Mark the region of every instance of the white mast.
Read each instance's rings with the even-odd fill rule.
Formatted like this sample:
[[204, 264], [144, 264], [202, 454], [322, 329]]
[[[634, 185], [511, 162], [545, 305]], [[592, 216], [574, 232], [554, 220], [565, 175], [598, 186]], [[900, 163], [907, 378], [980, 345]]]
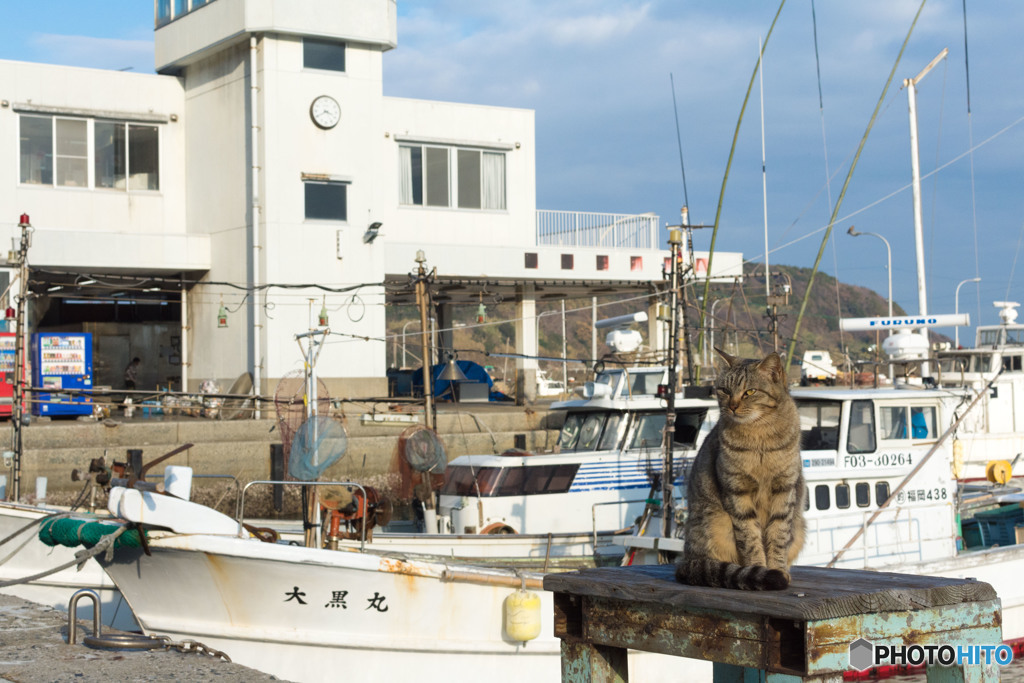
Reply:
[[[904, 79], [904, 85], [907, 89], [909, 110], [912, 175], [914, 214], [915, 242], [917, 265], [919, 312], [921, 316], [927, 315], [927, 302], [923, 237], [918, 139], [916, 104], [916, 86], [948, 53], [948, 48], [944, 48], [918, 75], [911, 79]], [[920, 368], [922, 377], [930, 375], [930, 365], [925, 361]], [[927, 330], [921, 333], [927, 336]]]

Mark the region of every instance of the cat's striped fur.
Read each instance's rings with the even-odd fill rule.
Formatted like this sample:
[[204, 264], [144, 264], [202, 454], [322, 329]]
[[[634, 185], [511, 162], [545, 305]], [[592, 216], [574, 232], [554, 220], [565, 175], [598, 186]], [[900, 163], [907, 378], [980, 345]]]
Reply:
[[738, 359], [718, 350], [729, 366], [715, 383], [721, 416], [696, 456], [687, 485], [688, 516], [684, 530], [685, 548], [676, 561], [676, 579], [685, 584], [758, 590], [786, 589], [790, 581], [789, 569], [804, 543], [803, 515], [805, 492], [800, 455], [800, 424], [797, 409], [788, 392], [783, 363], [776, 352], [760, 360]]

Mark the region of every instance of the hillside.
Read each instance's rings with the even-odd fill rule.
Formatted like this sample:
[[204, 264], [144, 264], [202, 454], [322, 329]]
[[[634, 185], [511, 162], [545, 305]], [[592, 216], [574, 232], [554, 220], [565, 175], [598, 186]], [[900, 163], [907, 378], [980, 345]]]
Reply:
[[[854, 361], [874, 358], [875, 333], [840, 333], [838, 322], [840, 315], [845, 318], [886, 316], [888, 306], [886, 298], [871, 289], [837, 282], [834, 277], [818, 272], [796, 346], [797, 359], [808, 349], [828, 349], [838, 363], [843, 349]], [[745, 284], [714, 284], [711, 289], [711, 298], [715, 311], [715, 343], [743, 356], [754, 356], [772, 351], [772, 338], [767, 331], [764, 278], [756, 264], [745, 276]], [[511, 373], [515, 361], [485, 356], [483, 352], [514, 353], [515, 307], [512, 303], [492, 303], [486, 306], [485, 324], [477, 325], [477, 305], [457, 307], [453, 317], [455, 321], [454, 345], [460, 357], [494, 367], [493, 375], [499, 378]], [[787, 305], [779, 307], [779, 351], [786, 352], [812, 269], [788, 266], [773, 266], [773, 282], [779, 294], [786, 275], [792, 285]], [[588, 360], [591, 356], [591, 299], [569, 299], [565, 304], [566, 358]], [[412, 306], [388, 308], [387, 325], [389, 337], [400, 338], [389, 348], [389, 365], [401, 365], [400, 337], [405, 324], [412, 321], [407, 330], [406, 364], [415, 368], [419, 363], [418, 315]], [[540, 356], [562, 357], [562, 319], [560, 302], [538, 302]], [[598, 302], [597, 318], [601, 319], [647, 309], [646, 299], [618, 301], [601, 298]], [[688, 292], [690, 325], [696, 327], [699, 311], [694, 301], [703, 293], [702, 286]], [[557, 377], [561, 377], [561, 363], [542, 361], [541, 366]], [[598, 332], [597, 355], [605, 354], [604, 333]], [[568, 364], [569, 374], [583, 374], [584, 365]], [[904, 311], [895, 304], [894, 315], [904, 315]], [[691, 343], [696, 345], [697, 333], [691, 330]]]

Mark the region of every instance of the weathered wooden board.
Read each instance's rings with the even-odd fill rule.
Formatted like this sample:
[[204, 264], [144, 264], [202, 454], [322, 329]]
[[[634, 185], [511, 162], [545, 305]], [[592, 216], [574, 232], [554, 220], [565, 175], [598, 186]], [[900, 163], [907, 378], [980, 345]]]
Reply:
[[674, 580], [672, 565], [602, 568], [548, 575], [544, 580], [544, 589], [558, 593], [619, 599], [639, 604], [653, 603], [690, 608], [703, 608], [802, 621], [814, 621], [884, 611], [901, 611], [995, 599], [995, 591], [986, 583], [970, 580], [812, 567], [793, 567], [791, 586], [784, 591], [747, 591], [681, 585]]

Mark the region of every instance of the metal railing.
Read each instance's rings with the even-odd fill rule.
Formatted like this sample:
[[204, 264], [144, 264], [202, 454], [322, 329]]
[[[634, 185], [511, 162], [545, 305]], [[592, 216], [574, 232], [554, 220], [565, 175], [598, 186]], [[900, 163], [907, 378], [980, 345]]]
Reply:
[[585, 212], [538, 210], [536, 214], [536, 245], [554, 245], [591, 247], [658, 249], [659, 217], [652, 213], [635, 215]]

